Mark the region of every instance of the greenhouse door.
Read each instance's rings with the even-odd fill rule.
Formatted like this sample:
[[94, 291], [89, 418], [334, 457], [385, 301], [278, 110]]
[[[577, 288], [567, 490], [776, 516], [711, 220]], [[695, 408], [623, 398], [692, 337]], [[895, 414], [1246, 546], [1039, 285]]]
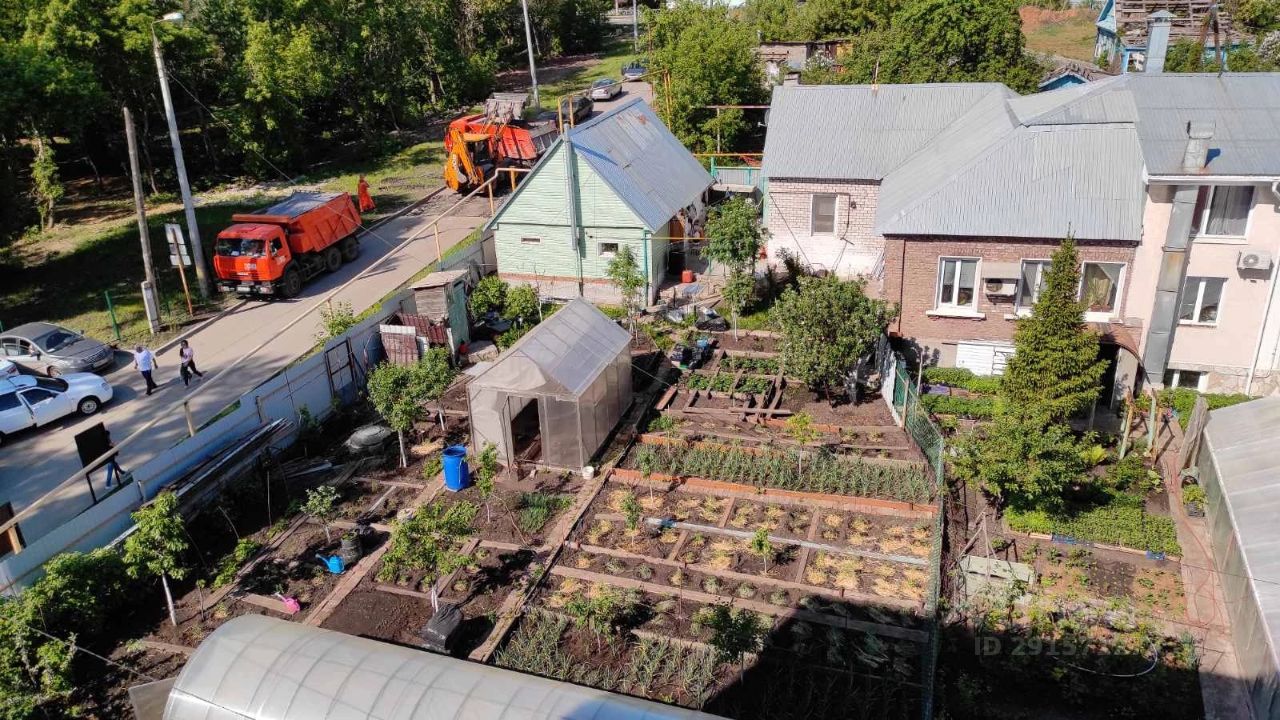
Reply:
[[540, 459], [542, 452], [542, 441], [538, 407], [539, 403], [535, 400], [530, 399], [521, 410], [512, 418], [510, 427], [513, 455], [518, 462], [535, 462]]

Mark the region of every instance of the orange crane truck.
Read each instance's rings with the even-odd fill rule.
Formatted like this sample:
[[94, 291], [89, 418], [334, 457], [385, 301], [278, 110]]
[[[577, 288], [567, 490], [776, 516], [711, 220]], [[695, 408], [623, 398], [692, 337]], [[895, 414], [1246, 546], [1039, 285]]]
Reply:
[[480, 185], [505, 166], [531, 168], [551, 145], [559, 134], [554, 115], [529, 121], [522, 119], [528, 98], [525, 93], [496, 93], [487, 100], [484, 112], [455, 119], [448, 127], [444, 140], [446, 155], [444, 178], [447, 186], [456, 192], [465, 193]]
[[214, 250], [214, 267], [220, 290], [243, 295], [294, 297], [299, 293], [304, 282], [323, 272], [333, 272], [359, 255], [359, 246], [356, 232], [360, 224], [360, 216], [349, 193], [298, 192], [281, 202], [253, 213], [232, 215], [233, 224], [218, 234]]

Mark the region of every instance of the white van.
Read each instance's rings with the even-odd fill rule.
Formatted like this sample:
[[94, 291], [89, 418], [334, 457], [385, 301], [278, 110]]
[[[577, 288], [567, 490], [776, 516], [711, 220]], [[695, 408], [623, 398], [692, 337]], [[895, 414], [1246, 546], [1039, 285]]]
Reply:
[[0, 378], [0, 444], [9, 435], [28, 428], [42, 426], [77, 412], [85, 416], [95, 414], [103, 403], [110, 401], [113, 395], [112, 387], [100, 376], [90, 373], [74, 373], [55, 378], [20, 375]]

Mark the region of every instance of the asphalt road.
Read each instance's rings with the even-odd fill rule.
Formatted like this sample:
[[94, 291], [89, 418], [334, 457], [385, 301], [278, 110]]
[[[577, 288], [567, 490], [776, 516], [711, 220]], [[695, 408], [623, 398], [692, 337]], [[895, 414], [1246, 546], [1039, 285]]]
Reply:
[[[460, 198], [447, 189], [418, 208], [375, 229], [362, 238], [360, 258], [331, 275], [315, 278], [296, 299], [284, 301], [248, 301], [188, 337], [199, 369], [206, 373], [206, 380], [260, 342], [273, 339], [261, 352], [194, 398], [190, 404], [197, 427], [315, 345], [320, 324], [318, 311], [285, 332], [280, 329], [326, 294], [376, 263], [378, 267], [333, 298], [350, 302], [356, 314], [369, 307], [436, 258], [434, 231], [424, 228]], [[186, 438], [186, 420], [181, 412], [165, 412], [187, 392], [178, 373], [177, 347], [160, 354], [155, 379], [162, 387], [148, 398], [141, 376], [133, 369], [131, 355], [118, 352], [115, 367], [105, 375], [114, 388], [114, 399], [92, 418], [72, 417], [9, 439], [0, 450], [0, 504], [10, 502], [17, 513], [81, 469], [73, 435], [98, 422], [104, 422], [117, 444], [148, 421], [164, 416], [146, 435], [120, 451], [120, 463], [127, 471]], [[31, 542], [92, 505], [87, 485], [81, 483], [62, 489], [56, 497], [19, 524], [27, 542]], [[444, 251], [463, 239], [489, 217], [488, 199], [478, 196], [440, 222], [440, 243]], [[420, 231], [422, 235], [393, 256], [391, 249]], [[98, 470], [94, 488], [101, 494], [106, 477]]]
[[600, 100], [594, 101], [593, 112], [593, 117], [604, 113], [633, 99], [638, 96], [652, 105], [653, 97], [653, 89], [651, 84], [646, 82], [623, 82], [623, 92], [611, 100]]

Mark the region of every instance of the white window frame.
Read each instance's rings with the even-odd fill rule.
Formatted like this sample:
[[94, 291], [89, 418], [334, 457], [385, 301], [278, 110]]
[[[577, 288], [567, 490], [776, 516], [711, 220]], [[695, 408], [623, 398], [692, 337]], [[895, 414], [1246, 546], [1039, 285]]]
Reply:
[[[1200, 219], [1199, 225], [1196, 229], [1196, 238], [1205, 240], [1234, 241], [1243, 242], [1249, 235], [1251, 230], [1253, 217], [1253, 210], [1257, 202], [1257, 187], [1251, 184], [1226, 186], [1212, 185], [1205, 186], [1208, 190]], [[1239, 235], [1216, 235], [1207, 233], [1207, 229], [1214, 196], [1219, 187], [1248, 187], [1252, 191], [1249, 208], [1246, 214], [1246, 221], [1244, 232]]]
[[1083, 261], [1080, 266], [1080, 280], [1076, 296], [1079, 301], [1083, 302], [1083, 294], [1085, 277], [1084, 270], [1086, 265], [1121, 265], [1121, 270], [1116, 285], [1115, 306], [1111, 312], [1092, 312], [1085, 308], [1085, 320], [1089, 322], [1107, 322], [1117, 318], [1124, 303], [1124, 294], [1127, 277], [1128, 263], [1123, 262], [1105, 261]]
[[520, 237], [520, 244], [541, 244], [541, 238], [539, 237]]
[[[979, 292], [982, 283], [981, 268], [982, 257], [952, 256], [939, 256], [935, 278], [935, 309], [940, 312], [962, 313], [972, 315], [977, 313], [977, 307]], [[953, 280], [956, 295], [958, 296], [960, 286], [959, 278], [964, 261], [972, 261], [975, 265], [974, 276], [973, 299], [970, 304], [963, 305], [942, 301], [943, 278], [942, 273], [944, 262], [953, 261], [957, 262], [955, 273]]]
[[[621, 243], [614, 241], [605, 241], [603, 242], [598, 242], [597, 247], [598, 255], [603, 258], [615, 258], [621, 247]], [[606, 252], [604, 248], [605, 245], [613, 245], [615, 250]]]
[[[836, 235], [836, 228], [839, 227], [839, 201], [840, 195], [837, 193], [810, 193], [809, 221], [809, 234], [813, 236], [831, 237]], [[819, 232], [814, 228], [815, 222], [815, 210], [818, 197], [832, 197], [832, 229], [828, 232]]]
[[[1186, 320], [1179, 319], [1179, 325], [1207, 327], [1216, 327], [1221, 320], [1224, 300], [1226, 292], [1227, 278], [1204, 276], [1187, 276], [1184, 280], [1183, 290], [1185, 293], [1187, 280], [1198, 280], [1193, 317], [1199, 317], [1203, 309], [1203, 302], [1206, 285], [1205, 281], [1214, 280], [1222, 280], [1222, 288], [1219, 295], [1217, 319], [1212, 321]], [[1182, 308], [1182, 297], [1180, 293], [1178, 307], [1179, 316]]]
[[1196, 391], [1203, 394], [1207, 389], [1209, 373], [1205, 371], [1182, 370], [1180, 369], [1170, 368], [1166, 371], [1172, 374], [1171, 382], [1165, 386], [1171, 388], [1177, 388], [1181, 387], [1179, 383], [1181, 372], [1194, 372], [1199, 374]]
[[[1020, 261], [1017, 291], [1015, 297], [1015, 314], [1022, 316], [1030, 316], [1034, 305], [1038, 298], [1039, 289], [1043, 282], [1043, 275], [1047, 266], [1051, 264], [1051, 258], [1024, 258]], [[1039, 267], [1036, 278], [1037, 287], [1032, 290], [1032, 296], [1031, 305], [1025, 306], [1021, 305], [1023, 277], [1023, 267], [1029, 263], [1036, 263]]]

